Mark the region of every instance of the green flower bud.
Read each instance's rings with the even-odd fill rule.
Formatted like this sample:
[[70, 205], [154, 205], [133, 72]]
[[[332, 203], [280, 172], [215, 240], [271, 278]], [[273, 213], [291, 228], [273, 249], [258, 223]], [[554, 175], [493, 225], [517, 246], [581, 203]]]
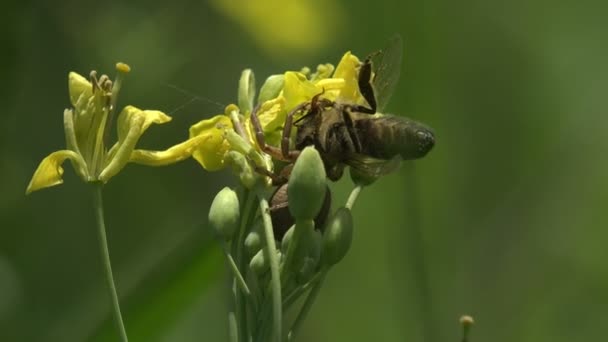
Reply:
[[238, 227], [240, 215], [239, 202], [236, 192], [226, 186], [215, 197], [211, 205], [208, 217], [211, 227], [215, 232], [217, 234], [226, 240], [230, 240], [235, 233]]
[[249, 265], [251, 269], [257, 276], [261, 276], [270, 269], [270, 264], [267, 257], [266, 256], [266, 252], [264, 249], [260, 249], [252, 258], [249, 264]]
[[324, 202], [324, 197], [326, 193], [326, 175], [324, 165], [318, 152], [312, 147], [306, 147], [302, 152], [298, 158], [291, 173], [288, 185], [289, 210], [296, 221], [305, 220], [311, 220], [316, 217]]
[[292, 225], [287, 231], [284, 235], [281, 242], [281, 250], [285, 253], [288, 249], [289, 244], [293, 235], [295, 229], [295, 225]]
[[323, 235], [322, 256], [322, 261], [325, 265], [330, 266], [334, 265], [340, 261], [346, 254], [350, 247], [352, 241], [353, 227], [353, 223], [351, 211], [348, 209], [343, 207], [338, 209], [334, 215], [327, 224], [326, 229]]
[[[287, 188], [288, 184], [286, 183], [276, 188], [270, 198], [270, 211], [275, 238], [281, 242], [284, 235], [289, 228], [292, 227], [295, 221], [290, 212], [288, 206], [289, 205]], [[329, 215], [331, 204], [331, 192], [329, 187], [327, 187], [326, 194], [321, 209], [316, 216], [314, 220], [315, 225], [315, 229], [323, 231], [325, 222]]]
[[279, 74], [277, 75], [272, 75], [266, 79], [260, 90], [260, 93], [258, 99], [258, 103], [263, 103], [269, 100], [276, 98], [282, 90], [284, 85], [284, 74]]
[[253, 109], [253, 105], [255, 97], [255, 79], [254, 74], [251, 69], [245, 69], [242, 73], [239, 81], [238, 100], [238, 107], [244, 112], [249, 112]]
[[262, 221], [256, 221], [253, 228], [246, 237], [244, 243], [245, 250], [248, 256], [250, 257], [254, 255], [263, 248], [264, 243], [263, 230], [263, 225]]
[[[249, 266], [254, 273], [259, 277], [264, 275], [270, 268], [270, 264], [269, 259], [266, 252], [266, 249], [261, 249], [254, 255], [249, 264]], [[281, 257], [281, 252], [276, 250], [277, 256], [280, 260]]]
[[333, 74], [334, 70], [335, 69], [333, 65], [329, 63], [325, 63], [327, 64], [319, 64], [315, 73], [311, 75], [310, 80], [313, 81], [317, 81], [323, 79], [328, 78]]
[[226, 161], [232, 166], [232, 170], [234, 174], [238, 177], [240, 181], [247, 188], [251, 190], [256, 183], [258, 178], [259, 178], [258, 174], [254, 171], [244, 155], [242, 153], [235, 151], [229, 151], [226, 157]]

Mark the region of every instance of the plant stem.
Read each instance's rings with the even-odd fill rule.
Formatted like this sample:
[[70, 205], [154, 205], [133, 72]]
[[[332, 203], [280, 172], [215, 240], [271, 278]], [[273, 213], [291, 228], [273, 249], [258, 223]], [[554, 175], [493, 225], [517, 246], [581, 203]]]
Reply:
[[251, 292], [248, 287], [242, 275], [237, 266], [237, 265], [229, 252], [227, 248], [224, 248], [224, 252], [231, 270], [235, 278], [236, 282], [237, 285], [239, 289], [246, 297], [250, 297], [251, 296]]
[[229, 332], [229, 342], [237, 342], [239, 341], [238, 330], [238, 326], [236, 320], [235, 313], [233, 312], [229, 312], [228, 316]]
[[94, 203], [98, 232], [98, 238], [105, 274], [105, 276], [113, 308], [114, 319], [116, 324], [122, 341], [127, 342], [128, 340], [122, 317], [117, 293], [114, 281], [113, 276], [107, 242], [103, 208], [102, 189], [102, 182], [94, 183]]
[[287, 295], [283, 301], [283, 311], [286, 312], [297, 299], [310, 288], [316, 284], [324, 275], [325, 271], [318, 272], [306, 283], [297, 287]]
[[345, 206], [347, 209], [351, 210], [355, 203], [363, 187], [362, 185], [357, 185], [352, 191], [349, 197]]
[[281, 291], [281, 283], [279, 271], [279, 265], [276, 251], [276, 247], [271, 219], [269, 212], [269, 207], [268, 202], [265, 197], [262, 190], [258, 188], [258, 193], [260, 213], [263, 219], [267, 254], [270, 262], [271, 280], [272, 303], [273, 311], [273, 325], [274, 337], [276, 341], [280, 341], [282, 338], [282, 314]]
[[288, 341], [292, 341], [295, 337], [297, 332], [304, 321], [322, 286], [327, 272], [327, 268], [321, 271], [319, 279], [311, 290], [302, 307], [301, 310], [293, 324], [291, 329], [288, 335]]
[[252, 215], [252, 209], [255, 197], [249, 190], [242, 188], [243, 208], [237, 239], [232, 241], [232, 254], [236, 256], [234, 261], [226, 248], [226, 253], [230, 265], [233, 271], [235, 277], [235, 281], [238, 287], [235, 292], [235, 305], [236, 325], [239, 331], [239, 341], [248, 341], [251, 335], [250, 328], [248, 324], [247, 311], [247, 304], [245, 299], [251, 300], [252, 296], [242, 276], [241, 270], [244, 270], [243, 253], [243, 246], [247, 228]]

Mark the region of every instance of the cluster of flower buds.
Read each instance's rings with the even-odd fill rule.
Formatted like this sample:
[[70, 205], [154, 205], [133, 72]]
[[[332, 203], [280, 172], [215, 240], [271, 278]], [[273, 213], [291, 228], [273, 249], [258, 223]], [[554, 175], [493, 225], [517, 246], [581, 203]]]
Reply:
[[[231, 314], [234, 333], [240, 340], [269, 341], [292, 336], [305, 316], [331, 267], [340, 262], [349, 250], [353, 234], [352, 203], [340, 207], [331, 214], [331, 196], [324, 163], [318, 151], [312, 145], [300, 151], [283, 184], [273, 187], [272, 175], [277, 176], [275, 165], [280, 168], [286, 166], [264, 153], [255, 134], [263, 134], [267, 143], [276, 146], [280, 143], [287, 113], [299, 104], [307, 102], [320, 93], [330, 99], [345, 98], [357, 103], [361, 101], [356, 77], [360, 63], [354, 55], [346, 53], [337, 69], [330, 64], [319, 65], [313, 74], [307, 67], [300, 71], [270, 76], [263, 85], [257, 98], [254, 73], [250, 70], [243, 71], [239, 82], [238, 103], [227, 106], [224, 113], [192, 125], [189, 138], [201, 137], [206, 141], [193, 151], [193, 156], [206, 170], [218, 170], [229, 166], [240, 181], [237, 189], [224, 188], [216, 195], [209, 212], [209, 225], [223, 245], [228, 264], [234, 276], [235, 309]], [[288, 324], [281, 317], [302, 295], [307, 297], [292, 325]], [[251, 113], [257, 106], [257, 115], [263, 132], [253, 131]]]
[[[272, 216], [272, 207], [252, 213], [248, 206], [247, 200], [238, 196], [236, 191], [226, 187], [216, 195], [209, 212], [209, 223], [215, 234], [226, 246], [226, 254], [235, 276], [238, 290], [241, 296], [249, 296], [243, 302], [250, 306], [247, 310], [253, 317], [257, 318], [262, 326], [251, 327], [252, 334], [258, 338], [268, 338], [269, 327], [262, 324], [273, 321], [263, 318], [272, 313], [271, 304], [272, 287], [271, 260], [276, 258], [280, 272], [280, 287], [282, 310], [287, 310], [303, 295], [320, 283], [329, 269], [343, 259], [351, 244], [353, 229], [353, 222], [350, 209], [341, 206], [321, 227], [314, 222], [322, 211], [328, 212], [330, 208], [323, 208], [327, 198], [328, 190], [324, 166], [318, 152], [310, 146], [302, 151], [294, 166], [286, 188], [287, 195], [284, 199], [294, 223], [283, 235], [275, 234], [276, 229], [265, 230], [265, 216]], [[268, 231], [272, 233], [272, 239], [278, 242], [271, 250], [272, 258], [266, 244]]]

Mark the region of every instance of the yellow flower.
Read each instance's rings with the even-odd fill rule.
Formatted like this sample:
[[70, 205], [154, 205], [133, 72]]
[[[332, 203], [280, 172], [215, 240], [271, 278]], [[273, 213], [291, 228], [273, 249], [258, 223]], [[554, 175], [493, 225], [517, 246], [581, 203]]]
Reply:
[[[257, 113], [267, 144], [278, 146], [281, 138], [283, 127], [287, 114], [295, 107], [302, 103], [309, 102], [315, 96], [322, 93], [321, 97], [334, 101], [341, 101], [351, 103], [365, 103], [358, 89], [357, 77], [361, 61], [348, 51], [342, 58], [335, 71], [332, 64], [322, 64], [317, 67], [317, 71], [312, 75], [306, 67], [299, 72], [288, 71], [281, 75], [274, 75], [268, 78], [261, 88], [258, 99], [259, 109]], [[198, 146], [192, 156], [208, 171], [214, 171], [224, 168], [229, 161], [228, 152], [233, 151], [243, 152], [244, 148], [235, 146], [234, 141], [227, 138], [229, 132], [235, 132], [235, 122], [243, 128], [242, 135], [243, 140], [251, 145], [253, 151], [260, 153], [260, 149], [255, 138], [255, 133], [250, 120], [251, 108], [240, 108], [234, 105], [229, 105], [224, 113], [199, 122], [190, 128], [190, 138], [204, 137], [205, 143]], [[250, 70], [245, 70], [239, 84], [239, 105], [250, 107], [249, 103], [253, 104], [255, 95], [251, 89], [255, 89], [254, 79]], [[248, 156], [252, 159], [256, 159], [250, 151]]]
[[135, 150], [135, 145], [143, 133], [153, 124], [161, 124], [171, 121], [170, 117], [159, 111], [153, 110], [142, 110], [133, 106], [126, 106], [117, 117], [118, 140], [108, 151], [107, 147], [108, 129], [112, 122], [112, 117], [123, 76], [131, 70], [125, 63], [119, 63], [115, 66], [119, 74], [113, 83], [105, 74], [98, 78], [95, 72], [91, 72], [90, 81], [75, 72], [69, 72], [68, 83], [70, 100], [73, 108], [64, 110], [64, 125], [67, 149], [54, 152], [42, 160], [34, 174], [26, 190], [26, 194], [41, 189], [63, 183], [62, 175], [64, 171], [62, 165], [66, 158], [70, 160], [78, 175], [86, 182], [100, 181], [104, 183], [114, 176], [129, 162], [155, 166], [170, 164], [189, 157], [197, 145], [206, 138], [198, 137], [174, 146], [164, 151]]

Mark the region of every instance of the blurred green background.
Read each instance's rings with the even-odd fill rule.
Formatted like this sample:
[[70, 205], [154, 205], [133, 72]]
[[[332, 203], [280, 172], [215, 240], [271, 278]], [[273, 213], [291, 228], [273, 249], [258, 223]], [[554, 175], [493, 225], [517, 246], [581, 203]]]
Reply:
[[[73, 70], [85, 75], [92, 69], [113, 74], [114, 63], [121, 60], [133, 66], [118, 102], [162, 110], [174, 117], [171, 123], [150, 129], [138, 146], [159, 150], [185, 139], [189, 125], [222, 111], [222, 106], [194, 98], [200, 96], [224, 104], [235, 102], [238, 77], [242, 68], [253, 67], [259, 84], [270, 74], [326, 62], [336, 63], [346, 49], [362, 57], [381, 47], [396, 32], [405, 39], [401, 80], [387, 110], [428, 123], [436, 130], [437, 146], [426, 158], [404, 167], [363, 192], [355, 208], [355, 235], [351, 252], [330, 274], [300, 336], [300, 341], [459, 341], [458, 317], [466, 312], [476, 318], [472, 341], [589, 341], [605, 339], [608, 319], [608, 148], [605, 100], [608, 87], [606, 1], [390, 1], [218, 0], [209, 2], [199, 1], [66, 2], [5, 2], [1, 36], [2, 54], [0, 165], [0, 341], [113, 341], [116, 335], [112, 325], [96, 239], [90, 191], [66, 164], [65, 184], [24, 197], [24, 190], [39, 161], [50, 152], [64, 148], [62, 110], [68, 106], [67, 73]], [[170, 167], [152, 168], [130, 165], [105, 187], [109, 245], [127, 328], [132, 341], [225, 341], [228, 279], [222, 254], [204, 226], [211, 199], [222, 186], [235, 184], [229, 172], [206, 173], [192, 159]], [[347, 176], [335, 187], [335, 204], [343, 203], [352, 185]]]

